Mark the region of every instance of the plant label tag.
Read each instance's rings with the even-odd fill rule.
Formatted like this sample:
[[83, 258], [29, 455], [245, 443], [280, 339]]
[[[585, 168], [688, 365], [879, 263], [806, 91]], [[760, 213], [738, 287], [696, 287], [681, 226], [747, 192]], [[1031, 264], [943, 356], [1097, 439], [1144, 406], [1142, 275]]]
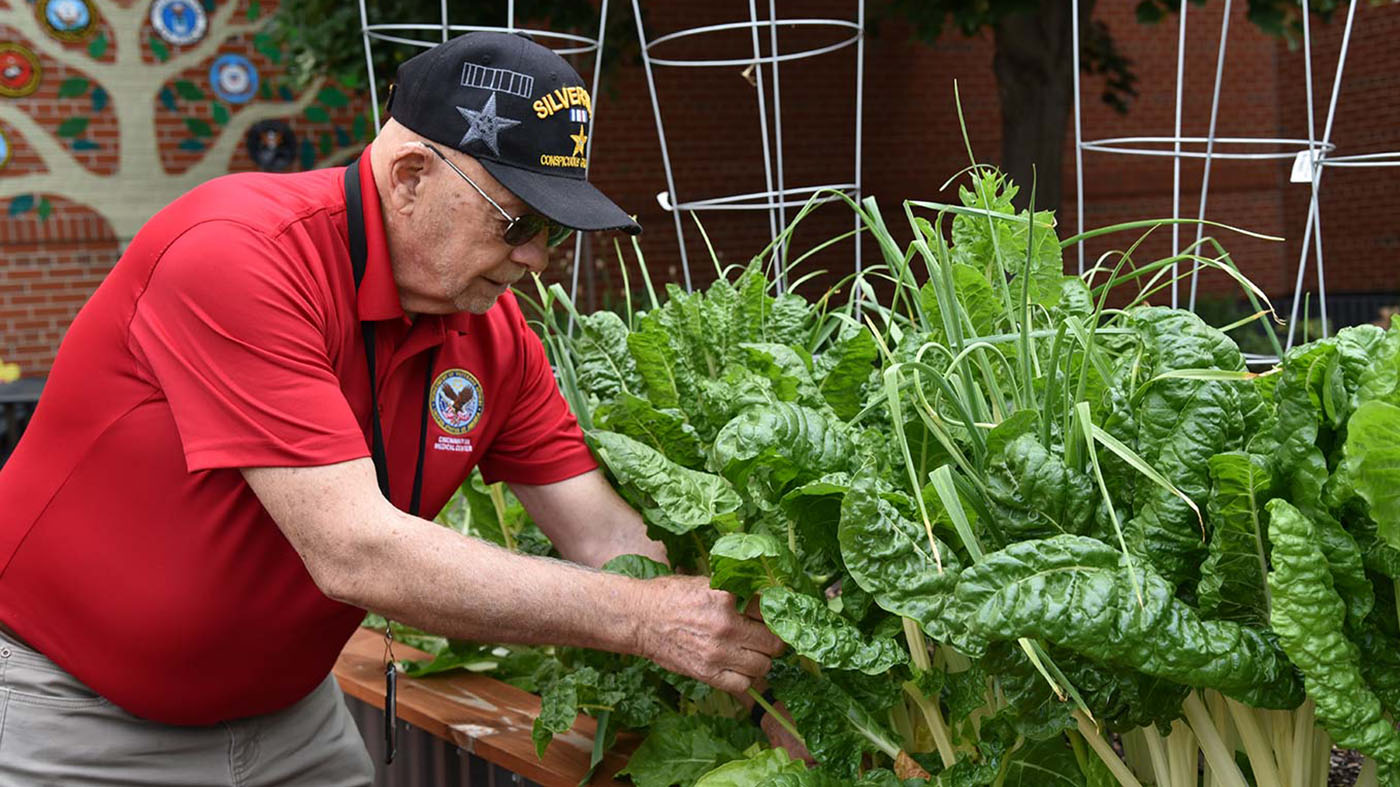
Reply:
[[1298, 152], [1293, 163], [1290, 178], [1290, 182], [1295, 183], [1311, 183], [1313, 174], [1312, 169], [1312, 158], [1310, 150], [1304, 150]]

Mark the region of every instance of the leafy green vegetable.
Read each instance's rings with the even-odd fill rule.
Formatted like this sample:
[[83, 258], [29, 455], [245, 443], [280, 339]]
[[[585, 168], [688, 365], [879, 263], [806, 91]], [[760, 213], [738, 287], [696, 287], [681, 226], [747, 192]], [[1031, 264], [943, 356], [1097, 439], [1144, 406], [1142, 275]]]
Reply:
[[1283, 648], [1302, 673], [1309, 695], [1317, 704], [1317, 717], [1340, 747], [1355, 748], [1389, 765], [1400, 764], [1400, 734], [1384, 716], [1379, 698], [1369, 689], [1361, 673], [1358, 648], [1344, 634], [1345, 606], [1335, 590], [1328, 564], [1317, 544], [1313, 525], [1298, 509], [1280, 498], [1267, 504], [1273, 568], [1268, 579], [1273, 596], [1272, 624]]
[[679, 466], [657, 451], [624, 435], [603, 431], [589, 433], [590, 440], [627, 495], [639, 509], [647, 523], [673, 534], [684, 534], [704, 525], [714, 524], [722, 529], [731, 529], [738, 524], [738, 511], [742, 501], [724, 478]]
[[750, 407], [721, 429], [714, 442], [711, 465], [739, 488], [760, 499], [778, 498], [789, 483], [814, 480], [827, 473], [844, 469], [849, 461], [851, 446], [841, 423], [819, 411], [786, 402]]
[[894, 506], [881, 495], [874, 473], [863, 473], [855, 479], [842, 504], [839, 536], [843, 561], [860, 588], [871, 594], [878, 605], [890, 613], [915, 620], [924, 631], [936, 640], [946, 643], [952, 639], [951, 621], [945, 616], [945, 606], [951, 599], [960, 567], [955, 554], [947, 545], [935, 540], [944, 565], [939, 568], [933, 554], [933, 548], [924, 529], [902, 517]]
[[711, 587], [728, 591], [745, 600], [762, 588], [801, 584], [796, 558], [787, 547], [772, 536], [754, 533], [732, 533], [723, 536], [715, 542], [710, 551]]
[[1349, 420], [1345, 450], [1344, 477], [1368, 504], [1370, 514], [1376, 523], [1379, 538], [1393, 549], [1400, 549], [1400, 407], [1379, 401], [1368, 401], [1358, 407]]
[[907, 654], [893, 641], [886, 639], [868, 639], [857, 629], [828, 608], [823, 601], [785, 587], [774, 587], [765, 591], [760, 599], [760, 606], [765, 622], [773, 633], [791, 646], [795, 652], [828, 667], [878, 674], [907, 659]]
[[1040, 637], [1100, 661], [1126, 667], [1193, 686], [1214, 688], [1256, 706], [1293, 708], [1301, 701], [1300, 688], [1283, 655], [1258, 631], [1231, 622], [1202, 620], [1189, 606], [1175, 597], [1172, 586], [1154, 572], [1144, 569], [1139, 577], [1143, 598], [1137, 601], [1122, 553], [1089, 537], [1067, 535], [1013, 544], [961, 573], [955, 594], [954, 614], [967, 628], [960, 648], [971, 654], [981, 654], [992, 640]]
[[724, 763], [744, 759], [744, 751], [759, 740], [758, 731], [751, 725], [716, 716], [667, 714], [654, 721], [647, 737], [632, 755], [619, 775], [629, 775], [636, 787], [686, 787]]
[[1201, 568], [1201, 578], [1198, 588], [1199, 606], [1204, 615], [1258, 626], [1267, 625], [1269, 617], [1267, 585], [1267, 549], [1264, 504], [1272, 495], [1273, 475], [1267, 457], [1239, 452], [1227, 452], [1210, 457], [1209, 466], [1213, 485], [1207, 509], [1212, 532], [1208, 556]]

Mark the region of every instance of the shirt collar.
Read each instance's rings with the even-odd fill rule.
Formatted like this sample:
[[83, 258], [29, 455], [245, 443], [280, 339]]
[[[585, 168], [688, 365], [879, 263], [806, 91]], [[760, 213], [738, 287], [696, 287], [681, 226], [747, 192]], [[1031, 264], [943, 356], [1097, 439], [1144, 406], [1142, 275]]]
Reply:
[[[364, 217], [365, 235], [367, 254], [365, 274], [357, 294], [357, 306], [361, 321], [379, 321], [405, 318], [396, 284], [394, 280], [383, 222], [382, 208], [372, 168], [370, 146], [359, 156], [358, 171], [361, 188], [361, 209]], [[443, 327], [462, 333], [468, 332], [472, 316], [469, 312], [460, 312], [448, 315], [420, 315], [419, 320], [429, 319], [441, 322]]]

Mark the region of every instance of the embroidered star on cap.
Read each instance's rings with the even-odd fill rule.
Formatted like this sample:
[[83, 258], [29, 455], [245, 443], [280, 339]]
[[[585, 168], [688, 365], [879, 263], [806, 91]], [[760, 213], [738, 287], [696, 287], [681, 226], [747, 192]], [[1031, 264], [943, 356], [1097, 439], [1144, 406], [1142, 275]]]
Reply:
[[455, 109], [470, 123], [470, 127], [457, 146], [463, 148], [471, 142], [481, 140], [495, 153], [499, 156], [498, 133], [518, 125], [521, 121], [497, 116], [496, 109], [496, 95], [493, 91], [480, 111], [474, 111], [458, 105]]

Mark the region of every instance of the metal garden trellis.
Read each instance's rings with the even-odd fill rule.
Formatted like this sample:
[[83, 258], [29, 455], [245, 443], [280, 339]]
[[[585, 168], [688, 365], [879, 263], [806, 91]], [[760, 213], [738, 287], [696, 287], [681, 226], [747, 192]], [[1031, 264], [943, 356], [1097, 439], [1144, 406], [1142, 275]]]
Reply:
[[[1084, 150], [1130, 155], [1167, 156], [1173, 158], [1173, 219], [1180, 219], [1182, 159], [1197, 158], [1205, 160], [1197, 219], [1205, 220], [1213, 159], [1295, 159], [1308, 174], [1311, 192], [1291, 310], [1286, 348], [1293, 345], [1310, 246], [1314, 248], [1319, 300], [1324, 336], [1327, 329], [1326, 290], [1318, 196], [1323, 168], [1331, 166], [1400, 166], [1400, 152], [1374, 153], [1349, 156], [1333, 156], [1332, 133], [1349, 43], [1359, 0], [1353, 0], [1349, 7], [1322, 137], [1317, 137], [1313, 97], [1312, 36], [1308, 0], [1300, 0], [1303, 33], [1308, 135], [1306, 139], [1258, 138], [1222, 138], [1216, 136], [1220, 97], [1229, 32], [1232, 0], [1224, 0], [1208, 134], [1204, 137], [1182, 137], [1182, 101], [1185, 79], [1184, 66], [1188, 2], [1181, 0], [1179, 11], [1175, 124], [1173, 135], [1121, 137], [1089, 140], [1083, 138], [1080, 81], [1076, 75], [1074, 90], [1078, 231], [1084, 230]], [[1282, 151], [1252, 152], [1219, 152], [1216, 145], [1247, 147], [1253, 145], [1287, 148]], [[1199, 263], [1192, 263], [1187, 308], [1195, 310]], [[1172, 255], [1181, 253], [1180, 224], [1172, 224]], [[1080, 51], [1079, 29], [1074, 25], [1073, 55], [1079, 63]], [[1084, 273], [1084, 242], [1078, 243], [1078, 272]], [[1171, 306], [1179, 306], [1178, 287], [1172, 284]], [[1250, 358], [1251, 362], [1271, 364], [1277, 360], [1270, 357]], [[1196, 242], [1200, 244], [1205, 226], [1197, 223]], [[1080, 0], [1073, 0], [1074, 19], [1078, 19]], [[1204, 150], [1184, 150], [1184, 146], [1203, 144]], [[1139, 146], [1171, 144], [1170, 150]], [[1171, 270], [1174, 281], [1179, 271], [1174, 263]]]
[[[771, 236], [776, 239], [787, 223], [787, 209], [801, 207], [814, 197], [819, 203], [840, 199], [834, 194], [818, 196], [823, 191], [840, 191], [859, 203], [861, 196], [861, 160], [865, 13], [864, 0], [857, 0], [857, 20], [808, 18], [778, 19], [775, 0], [768, 0], [768, 19], [759, 19], [756, 0], [748, 0], [749, 20], [682, 29], [648, 40], [642, 21], [640, 0], [632, 0], [645, 72], [661, 148], [667, 188], [656, 196], [660, 205], [673, 216], [680, 252], [684, 285], [689, 292], [692, 282], [681, 215], [683, 211], [739, 210], [767, 210]], [[684, 201], [679, 200], [654, 74], [656, 66], [692, 68], [747, 66], [754, 70], [766, 190]], [[813, 57], [841, 50], [852, 45], [856, 47], [855, 143], [852, 181], [814, 186], [788, 186], [784, 171], [780, 63]], [[707, 59], [659, 58], [651, 52], [655, 46], [692, 36], [748, 30], [753, 48], [750, 57]], [[850, 36], [832, 44], [796, 52], [780, 53], [777, 29], [783, 26], [829, 28], [850, 32]], [[773, 255], [779, 293], [787, 287], [785, 267], [786, 249], [779, 249]], [[861, 253], [859, 240], [855, 243], [855, 270], [861, 271]], [[766, 28], [769, 54], [763, 54], [759, 35]], [[769, 91], [771, 95], [773, 130], [769, 129]]]

